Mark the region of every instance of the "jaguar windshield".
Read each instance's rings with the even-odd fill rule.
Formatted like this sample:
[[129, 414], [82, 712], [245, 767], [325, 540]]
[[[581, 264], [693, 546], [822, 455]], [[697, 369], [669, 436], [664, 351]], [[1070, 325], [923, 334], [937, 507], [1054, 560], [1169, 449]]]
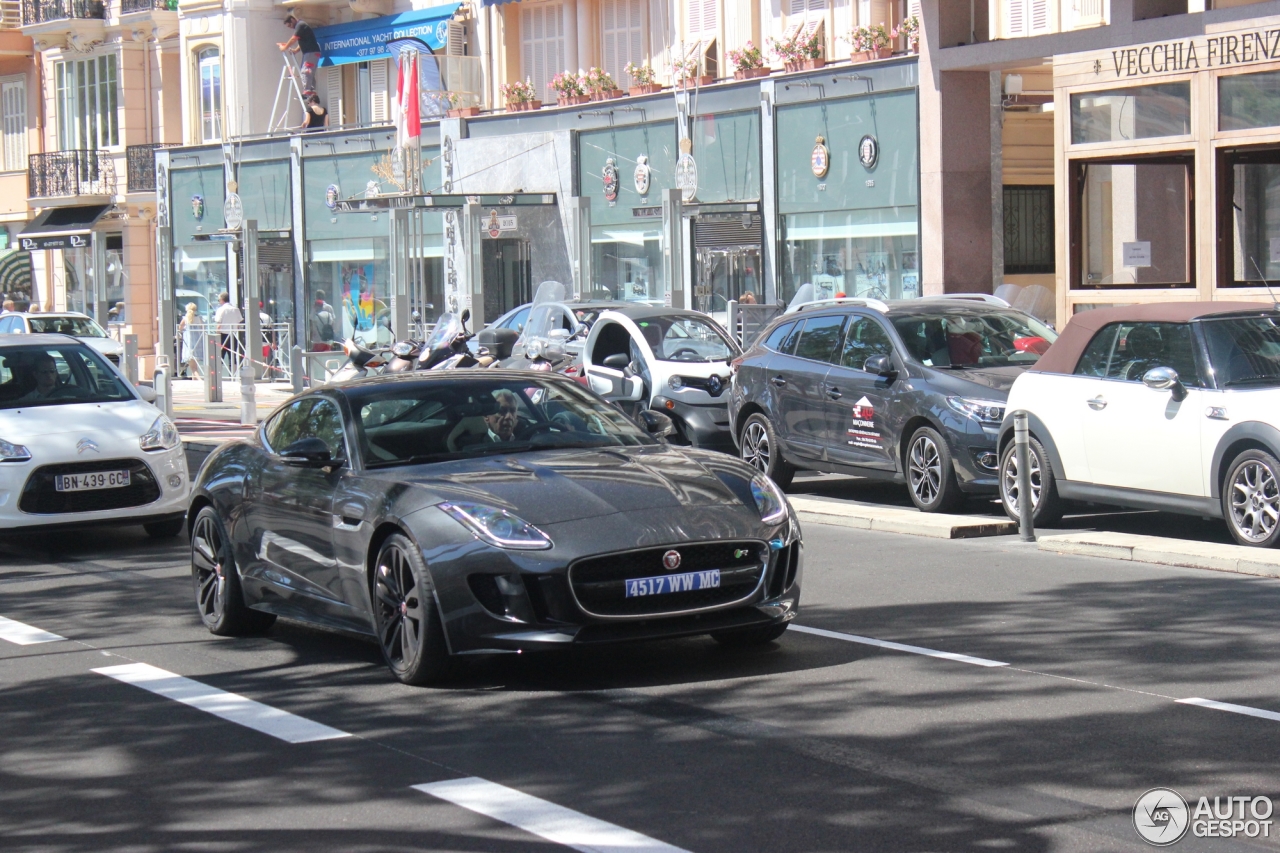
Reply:
[[1029, 316], [1014, 312], [980, 311], [934, 311], [892, 315], [892, 321], [910, 354], [923, 365], [938, 368], [1029, 366], [1035, 363], [1058, 336], [1052, 329]]
[[1280, 314], [1259, 317], [1212, 319], [1203, 322], [1204, 335], [1216, 382], [1220, 388], [1272, 385], [1280, 385]]

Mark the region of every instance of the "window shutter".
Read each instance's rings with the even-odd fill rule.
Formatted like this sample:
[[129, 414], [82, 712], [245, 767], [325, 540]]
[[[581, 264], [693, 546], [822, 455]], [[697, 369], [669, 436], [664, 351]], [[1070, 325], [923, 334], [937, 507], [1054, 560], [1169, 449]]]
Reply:
[[373, 124], [386, 124], [391, 122], [388, 87], [388, 60], [375, 60], [370, 63], [370, 119]]
[[920, 18], [922, 14], [921, 5], [921, 0], [909, 0], [907, 16], [913, 16]]
[[[629, 47], [627, 60], [621, 63], [621, 67], [625, 68], [626, 62], [630, 61], [638, 65], [643, 64], [647, 58], [647, 53], [645, 49], [647, 8], [645, 0], [630, 0], [630, 20]], [[629, 86], [631, 82], [629, 77], [624, 85], [619, 76], [619, 86]]]
[[564, 48], [564, 25], [562, 3], [541, 5], [521, 11], [521, 79], [530, 79], [538, 97], [542, 99], [548, 97], [547, 86], [552, 76], [565, 69]]
[[343, 66], [333, 66], [323, 70], [326, 92], [326, 108], [329, 114], [329, 121], [331, 128], [343, 124]]
[[1049, 31], [1049, 17], [1048, 0], [1030, 0], [1029, 5], [1029, 32], [1033, 34]]
[[26, 101], [25, 80], [5, 82], [0, 93], [0, 113], [3, 125], [3, 168], [7, 171], [14, 171], [26, 168]]
[[466, 25], [461, 21], [449, 20], [448, 27], [446, 49], [447, 55], [467, 55], [467, 36]]
[[1025, 8], [1025, 0], [1006, 0], [1006, 37], [1019, 37], [1025, 35], [1026, 31]]
[[617, 81], [621, 79], [621, 67], [626, 63], [619, 64], [619, 37], [626, 37], [625, 20], [620, 22], [618, 17], [625, 17], [625, 8], [621, 8], [628, 0], [601, 0], [600, 8], [602, 31], [602, 68]]
[[645, 0], [603, 0], [601, 7], [603, 69], [608, 72], [619, 86], [625, 88], [631, 82], [624, 69], [628, 63], [642, 64], [645, 60], [644, 47]]

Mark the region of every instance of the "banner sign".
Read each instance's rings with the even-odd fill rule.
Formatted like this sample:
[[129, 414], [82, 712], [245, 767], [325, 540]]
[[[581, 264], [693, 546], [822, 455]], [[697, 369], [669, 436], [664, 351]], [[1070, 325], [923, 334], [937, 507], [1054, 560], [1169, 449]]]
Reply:
[[426, 9], [325, 27], [316, 28], [315, 33], [322, 52], [321, 66], [333, 66], [388, 58], [392, 56], [386, 45], [393, 40], [403, 38], [418, 38], [435, 51], [446, 47], [448, 32], [448, 22], [462, 3], [450, 3]]

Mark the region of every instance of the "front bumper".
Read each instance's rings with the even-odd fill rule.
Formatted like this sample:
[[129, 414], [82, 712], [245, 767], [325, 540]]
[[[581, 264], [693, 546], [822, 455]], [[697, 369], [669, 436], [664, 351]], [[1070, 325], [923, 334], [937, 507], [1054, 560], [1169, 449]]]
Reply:
[[942, 417], [943, 434], [948, 444], [960, 488], [965, 492], [976, 494], [995, 494], [998, 486], [998, 464], [997, 459], [998, 425], [984, 426], [976, 420], [948, 411]]
[[733, 453], [734, 445], [728, 410], [728, 400], [709, 404], [691, 404], [660, 395], [652, 401], [651, 408], [666, 413], [679, 421], [692, 446]]

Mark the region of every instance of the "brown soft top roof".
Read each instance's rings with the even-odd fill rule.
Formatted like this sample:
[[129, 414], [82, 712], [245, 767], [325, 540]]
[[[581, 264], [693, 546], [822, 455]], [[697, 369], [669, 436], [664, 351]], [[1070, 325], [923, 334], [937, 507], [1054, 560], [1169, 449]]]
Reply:
[[1252, 313], [1275, 310], [1272, 305], [1260, 302], [1186, 301], [1155, 303], [1089, 310], [1074, 315], [1057, 339], [1031, 369], [1036, 372], [1072, 374], [1082, 353], [1097, 331], [1110, 324], [1118, 322], [1155, 322], [1184, 323], [1210, 316], [1245, 312]]

